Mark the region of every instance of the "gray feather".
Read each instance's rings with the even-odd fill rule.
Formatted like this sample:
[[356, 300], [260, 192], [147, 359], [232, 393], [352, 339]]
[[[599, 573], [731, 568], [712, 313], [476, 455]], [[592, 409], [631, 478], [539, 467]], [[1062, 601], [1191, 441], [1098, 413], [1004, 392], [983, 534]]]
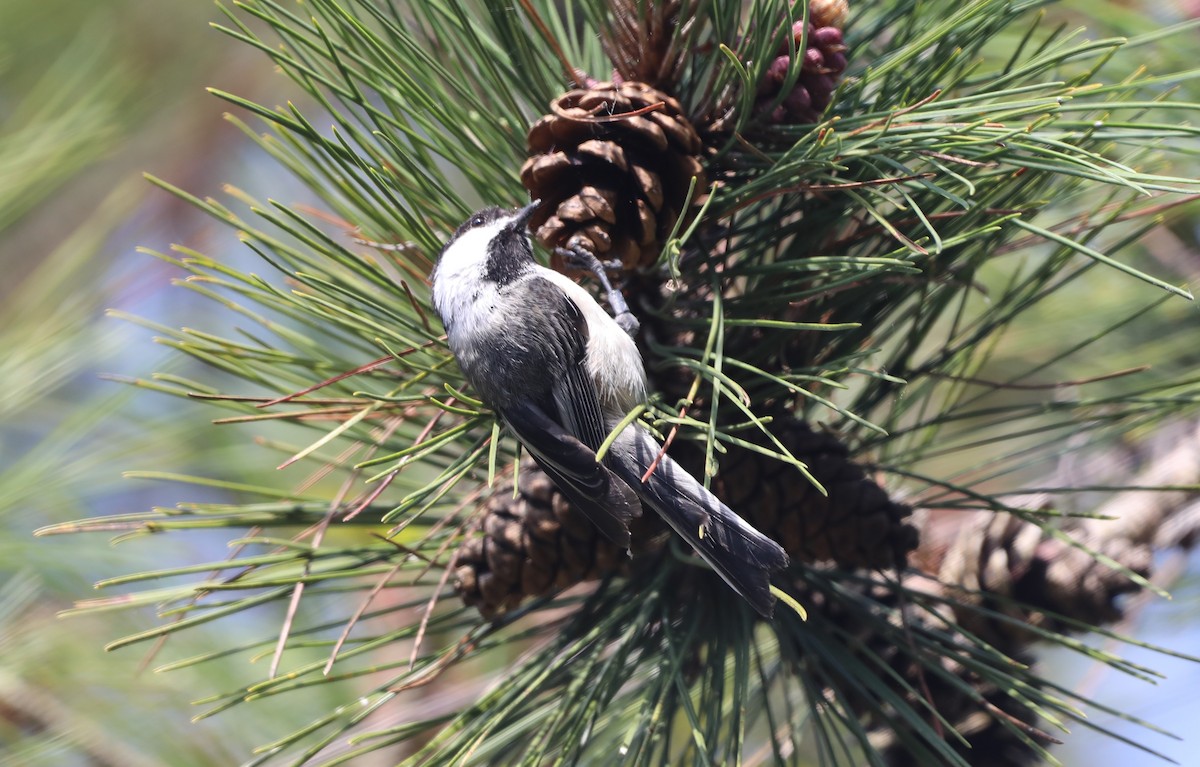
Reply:
[[640, 479], [659, 456], [660, 446], [648, 433], [636, 426], [629, 426], [615, 442], [610, 464], [613, 472], [636, 491], [644, 503], [653, 509], [739, 594], [764, 617], [771, 617], [775, 598], [770, 592], [770, 573], [788, 567], [789, 557], [780, 545], [765, 536], [743, 520], [665, 454], [653, 472], [644, 484]]
[[634, 491], [603, 464], [597, 462], [595, 452], [566, 431], [533, 403], [515, 403], [501, 412], [502, 417], [539, 465], [579, 510], [608, 538], [623, 548], [629, 548], [631, 541], [629, 521], [642, 513], [641, 503]]

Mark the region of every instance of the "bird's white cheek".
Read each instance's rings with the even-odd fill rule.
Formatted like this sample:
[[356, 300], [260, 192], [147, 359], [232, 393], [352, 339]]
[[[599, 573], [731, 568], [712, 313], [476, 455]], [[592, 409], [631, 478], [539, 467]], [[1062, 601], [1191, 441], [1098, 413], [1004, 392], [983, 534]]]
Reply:
[[446, 325], [477, 321], [478, 299], [484, 286], [484, 275], [487, 263], [489, 243], [506, 223], [506, 218], [469, 231], [455, 241], [442, 253], [434, 276], [433, 295], [435, 307]]

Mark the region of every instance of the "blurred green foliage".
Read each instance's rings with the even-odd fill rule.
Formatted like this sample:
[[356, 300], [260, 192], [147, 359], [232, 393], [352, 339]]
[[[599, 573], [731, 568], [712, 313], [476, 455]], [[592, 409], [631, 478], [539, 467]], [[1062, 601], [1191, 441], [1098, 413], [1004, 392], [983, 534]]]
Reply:
[[[160, 678], [135, 674], [136, 655], [104, 656], [103, 642], [149, 624], [149, 613], [99, 613], [61, 621], [53, 615], [76, 599], [99, 574], [130, 571], [170, 558], [175, 541], [149, 547], [106, 550], [93, 539], [74, 537], [34, 540], [29, 531], [42, 525], [114, 510], [137, 511], [171, 495], [141, 496], [119, 474], [153, 457], [153, 467], [202, 466], [232, 454], [222, 437], [194, 434], [198, 418], [146, 404], [149, 395], [101, 382], [97, 374], [127, 363], [131, 337], [150, 350], [146, 337], [99, 318], [106, 307], [125, 304], [165, 285], [166, 278], [129, 282], [149, 259], [132, 253], [132, 244], [157, 245], [150, 216], [179, 215], [171, 224], [181, 231], [200, 226], [140, 183], [140, 172], [150, 170], [192, 190], [209, 190], [241, 173], [236, 157], [245, 139], [218, 121], [223, 105], [202, 91], [212, 84], [244, 95], [253, 91], [270, 66], [205, 26], [218, 16], [209, 4], [183, 0], [6, 0], [0, 4], [0, 360], [0, 643], [0, 764], [201, 765], [234, 763], [271, 735], [278, 707], [242, 706], [237, 715], [191, 724], [188, 704], [198, 691], [235, 688], [242, 674], [218, 663]], [[1094, 350], [1097, 375], [1150, 357], [1164, 361], [1163, 378], [1195, 365], [1194, 307], [1175, 304], [1158, 332], [1119, 336]], [[1079, 334], [1105, 312], [1115, 316], [1144, 303], [1151, 290], [1132, 296], [1132, 280], [1115, 278], [1103, 295], [1080, 294], [1078, 314], [1048, 308], [1042, 332], [1010, 336], [992, 360], [996, 370], [1037, 355], [1046, 334]], [[1107, 31], [1144, 33], [1161, 23], [1159, 9], [1078, 0], [1073, 6]], [[1196, 255], [1194, 208], [1170, 211], [1179, 241], [1144, 241], [1139, 255], [1148, 271], [1176, 244]], [[346, 698], [335, 685], [321, 685], [310, 696], [279, 696], [292, 722], [327, 709]], [[207, 632], [172, 639], [175, 654], [199, 653], [210, 646]], [[1179, 279], [1195, 279], [1196, 267], [1184, 261]], [[1051, 16], [1075, 23], [1069, 4]], [[282, 103], [277, 79], [266, 101]], [[133, 365], [154, 368], [144, 350]], [[1180, 63], [1189, 67], [1191, 50], [1180, 50]]]
[[[161, 236], [155, 228], [164, 213], [183, 232], [197, 227], [140, 179], [147, 168], [204, 182], [205, 173], [229, 174], [231, 165], [210, 162], [208, 153], [241, 141], [236, 132], [221, 130], [220, 106], [202, 91], [214, 78], [248, 87], [270, 69], [226, 46], [206, 28], [213, 8], [184, 0], [113, 0], [95, 4], [69, 0], [8, 0], [0, 5], [0, 648], [0, 765], [205, 765], [237, 762], [270, 726], [268, 712], [206, 726], [190, 724], [189, 704], [200, 675], [178, 675], [168, 679], [136, 674], [137, 657], [105, 655], [105, 640], [143, 624], [137, 615], [104, 614], [65, 621], [55, 615], [88, 590], [90, 580], [152, 553], [32, 538], [32, 531], [45, 524], [150, 503], [121, 472], [152, 459], [158, 468], [205, 462], [204, 452], [222, 449], [219, 440], [192, 437], [195, 425], [132, 395], [132, 390], [99, 378], [102, 372], [145, 366], [160, 353], [103, 312], [111, 306], [152, 305], [171, 275], [144, 269], [150, 260], [134, 253], [134, 245]], [[187, 556], [174, 543], [155, 548], [154, 556]], [[178, 644], [182, 652], [207, 644], [199, 635]]]

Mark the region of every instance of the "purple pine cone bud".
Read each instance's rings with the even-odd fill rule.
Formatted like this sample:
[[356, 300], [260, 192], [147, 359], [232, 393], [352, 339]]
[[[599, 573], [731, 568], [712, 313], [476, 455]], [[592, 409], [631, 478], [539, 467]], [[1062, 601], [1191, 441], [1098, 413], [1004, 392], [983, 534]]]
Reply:
[[771, 124], [782, 124], [788, 121], [787, 111], [782, 104], [776, 106], [772, 108], [773, 98], [765, 98], [756, 102], [754, 112], [761, 115], [766, 115], [766, 121]]
[[804, 52], [803, 71], [808, 72], [818, 72], [825, 71], [825, 59], [820, 49], [813, 47], [809, 47]]
[[[793, 24], [792, 30], [792, 34], [795, 46], [799, 47], [803, 41], [805, 29], [806, 27], [804, 21], [798, 21]], [[808, 32], [810, 37], [814, 29], [810, 23], [808, 26]]]
[[802, 124], [817, 122], [818, 114], [812, 107], [812, 99], [807, 89], [802, 86], [798, 86], [784, 99], [783, 106], [789, 117], [789, 122]]
[[[765, 76], [759, 85], [754, 113], [770, 124], [810, 124], [818, 122], [830, 104], [839, 79], [847, 67], [846, 44], [840, 27], [844, 24], [848, 7], [846, 0], [810, 0], [808, 23], [797, 21], [791, 25], [792, 42], [784, 41], [769, 63]], [[786, 93], [781, 103], [773, 106], [778, 99], [792, 63], [793, 51], [800, 57], [800, 75], [794, 87]]]
[[825, 55], [824, 59], [826, 72], [834, 74], [839, 74], [845, 70], [847, 62], [845, 55], [840, 52], [833, 52]]
[[841, 30], [834, 27], [823, 27], [813, 30], [810, 34], [809, 45], [813, 45], [818, 46], [824, 49], [844, 50], [845, 46]]
[[829, 105], [836, 83], [831, 75], [823, 73], [804, 73], [801, 78], [801, 83], [809, 92], [812, 102], [812, 106], [819, 111], [823, 111]]
[[768, 67], [766, 78], [766, 82], [772, 84], [776, 91], [786, 78], [791, 61], [787, 55], [781, 55], [774, 59]]

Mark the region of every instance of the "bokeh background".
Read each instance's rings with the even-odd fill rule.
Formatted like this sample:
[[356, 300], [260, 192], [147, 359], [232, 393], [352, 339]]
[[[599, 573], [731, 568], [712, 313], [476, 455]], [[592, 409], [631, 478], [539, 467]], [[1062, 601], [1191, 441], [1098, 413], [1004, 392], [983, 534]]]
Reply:
[[[93, 593], [93, 582], [121, 573], [222, 556], [226, 535], [174, 537], [116, 545], [96, 536], [34, 537], [33, 531], [51, 523], [171, 505], [180, 498], [171, 484], [121, 476], [141, 469], [238, 478], [230, 471], [253, 470], [263, 461], [243, 435], [207, 426], [208, 411], [118, 380], [164, 370], [188, 378], [187, 364], [155, 341], [153, 325], [221, 327], [233, 319], [213, 315], [213, 305], [171, 285], [181, 274], [137, 249], [165, 250], [176, 242], [260, 270], [230, 231], [142, 179], [147, 172], [202, 197], [233, 187], [290, 204], [306, 202], [306, 192], [223, 118], [228, 106], [204, 90], [211, 86], [274, 105], [296, 96], [263, 56], [208, 27], [223, 16], [212, 4], [183, 0], [4, 0], [0, 4], [0, 765], [210, 765], [239, 763], [285, 721], [297, 723], [352, 697], [354, 690], [328, 685], [194, 723], [194, 700], [266, 672], [266, 658], [248, 670], [243, 660], [162, 674], [142, 669], [145, 647], [108, 653], [104, 643], [155, 624], [151, 610], [59, 615]], [[1126, 656], [1165, 675], [1156, 685], [1124, 677], [1073, 654], [1047, 653], [1041, 660], [1059, 680], [1179, 735], [1182, 741], [1114, 721], [1097, 721], [1188, 765], [1200, 765], [1200, 665], [1131, 647]], [[1181, 652], [1200, 656], [1200, 556], [1160, 561], [1175, 599], [1141, 599], [1123, 631]], [[1074, 1], [1052, 11], [1070, 23], [1086, 24], [1095, 36], [1138, 32], [1200, 15], [1200, 2], [1117, 2]], [[1200, 222], [1192, 211], [1141, 244], [1140, 254], [1170, 280], [1193, 280], [1200, 274]], [[1162, 763], [1126, 745], [1082, 731], [1057, 753], [1067, 765], [1129, 765]], [[225, 624], [172, 638], [172, 656], [184, 657], [251, 627]], [[1078, 314], [1047, 321], [1083, 325], [1109, 311], [1104, 298], [1080, 300]], [[1180, 62], [1193, 58], [1196, 47], [1182, 46]], [[1194, 310], [1180, 319], [1200, 331]]]

